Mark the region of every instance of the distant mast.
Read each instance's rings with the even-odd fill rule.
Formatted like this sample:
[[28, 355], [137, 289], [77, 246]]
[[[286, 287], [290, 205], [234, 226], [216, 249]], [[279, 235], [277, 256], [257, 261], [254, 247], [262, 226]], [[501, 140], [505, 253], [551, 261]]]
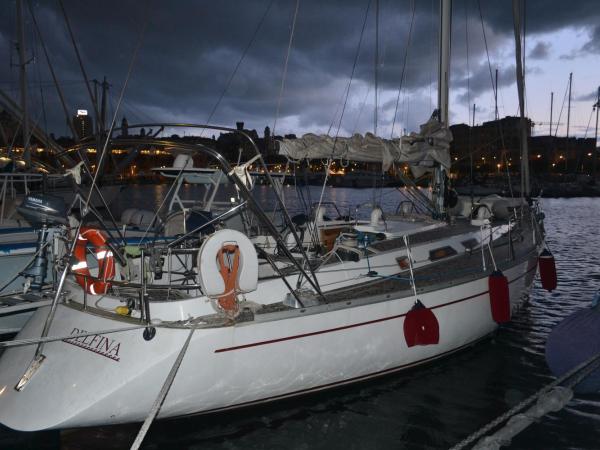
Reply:
[[600, 85], [597, 91], [597, 100], [594, 106], [596, 113], [595, 133], [594, 144], [592, 155], [592, 166], [593, 182], [595, 183], [596, 179], [597, 159], [598, 155], [597, 154], [598, 130], [599, 113], [600, 105]]
[[[565, 152], [565, 172], [567, 172], [567, 164], [569, 152], [570, 123], [571, 104], [572, 94], [572, 81], [573, 73], [571, 72], [569, 76], [568, 100], [567, 115], [566, 143]], [[576, 167], [575, 170], [576, 172]]]
[[24, 23], [22, 7], [22, 0], [17, 0], [16, 5], [16, 9], [18, 33], [19, 63], [20, 85], [20, 95], [22, 114], [23, 155], [23, 158], [28, 168], [31, 166], [31, 157], [29, 139], [30, 130], [27, 103], [27, 88], [26, 65], [27, 64], [25, 52], [25, 42]]
[[528, 141], [525, 113], [524, 87], [525, 83], [524, 79], [522, 55], [521, 36], [521, 4], [520, 0], [513, 0], [513, 15], [515, 42], [516, 72], [520, 114], [521, 148], [521, 197], [530, 198], [529, 162]]
[[552, 136], [553, 115], [553, 102], [554, 92], [551, 92], [550, 103], [550, 115], [549, 130], [549, 135]]

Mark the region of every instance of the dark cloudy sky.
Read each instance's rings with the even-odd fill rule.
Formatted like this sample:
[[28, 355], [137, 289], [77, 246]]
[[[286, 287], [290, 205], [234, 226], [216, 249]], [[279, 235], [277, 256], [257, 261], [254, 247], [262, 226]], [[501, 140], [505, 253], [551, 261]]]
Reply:
[[[63, 0], [89, 78], [101, 79], [105, 75], [111, 84], [109, 111], [113, 112], [135, 48], [146, 20], [147, 25], [118, 118], [126, 115], [130, 123], [153, 121], [206, 123], [243, 53], [249, 48], [210, 123], [232, 126], [237, 119], [260, 131], [274, 124], [296, 0], [194, 1], [125, 0], [115, 1]], [[370, 131], [374, 129], [375, 41], [375, 0], [300, 0], [276, 132], [336, 132], [365, 17], [365, 30], [342, 120], [340, 134]], [[584, 135], [600, 79], [600, 6], [597, 0], [526, 0], [527, 109], [534, 122], [549, 122], [550, 91], [555, 92], [554, 113], [555, 122], [562, 106], [569, 73], [574, 72], [571, 134]], [[437, 100], [437, 0], [417, 0], [414, 21], [408, 49], [412, 2], [404, 0], [379, 0], [378, 134], [389, 137], [398, 100], [394, 134], [413, 130], [429, 116]], [[490, 76], [477, 0], [454, 0], [453, 11], [451, 123], [467, 122], [469, 104], [477, 104], [476, 123], [493, 119], [494, 106]], [[91, 107], [58, 0], [30, 1], [71, 110]], [[499, 70], [499, 115], [517, 115], [511, 1], [480, 0], [492, 71]], [[25, 17], [28, 55], [34, 59], [28, 64], [30, 96], [29, 103], [35, 120], [57, 134], [66, 134], [68, 129], [27, 7]], [[17, 98], [18, 82], [14, 0], [3, 0], [0, 28], [0, 88]], [[407, 61], [402, 91], [398, 94], [405, 55]], [[548, 133], [548, 125], [538, 125], [536, 133]], [[566, 124], [566, 104], [560, 121]]]

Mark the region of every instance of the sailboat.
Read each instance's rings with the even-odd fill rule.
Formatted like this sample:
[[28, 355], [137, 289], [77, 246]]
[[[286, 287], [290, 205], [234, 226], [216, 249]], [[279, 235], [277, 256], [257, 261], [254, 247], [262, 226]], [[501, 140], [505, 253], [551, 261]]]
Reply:
[[[386, 218], [375, 209], [369, 223], [338, 235], [331, 250], [322, 256], [305, 248], [278, 190], [274, 190], [287, 229], [297, 244], [293, 249], [253, 195], [248, 166], [253, 163], [267, 169], [252, 139], [242, 131], [210, 126], [204, 128], [238, 133], [257, 154], [249, 160], [233, 167], [216, 151], [208, 147], [155, 139], [151, 145], [199, 153], [212, 160], [236, 187], [241, 202], [215, 218], [196, 225], [171, 241], [108, 249], [104, 232], [81, 223], [75, 227], [68, 251], [69, 264], [59, 276], [52, 305], [38, 310], [0, 357], [0, 423], [14, 429], [27, 431], [123, 423], [227, 410], [328, 389], [389, 374], [431, 362], [470, 346], [494, 332], [517, 311], [536, 274], [538, 257], [544, 245], [543, 216], [536, 203], [521, 202], [505, 219], [492, 216], [450, 216], [444, 193], [444, 159], [447, 155], [447, 135], [447, 85], [450, 44], [442, 46], [440, 111], [404, 147], [370, 137], [344, 142], [343, 155], [360, 158], [365, 149], [380, 148], [378, 157], [430, 165], [436, 181], [431, 217], [410, 217], [408, 208], [396, 218]], [[252, 237], [222, 224], [234, 215], [253, 215], [259, 230], [276, 244], [276, 251], [269, 253], [253, 243]], [[441, 0], [442, 43], [449, 42], [450, 1]], [[292, 155], [293, 147], [283, 142], [282, 149]]]

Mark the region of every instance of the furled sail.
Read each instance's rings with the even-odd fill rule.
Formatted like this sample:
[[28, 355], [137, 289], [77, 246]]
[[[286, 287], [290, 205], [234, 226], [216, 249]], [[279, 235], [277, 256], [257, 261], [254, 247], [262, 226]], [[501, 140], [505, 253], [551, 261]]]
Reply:
[[404, 163], [409, 163], [415, 175], [419, 175], [431, 169], [436, 162], [440, 164], [446, 169], [450, 168], [449, 146], [452, 139], [451, 132], [433, 116], [428, 122], [422, 125], [419, 133], [412, 133], [399, 139], [391, 140], [380, 138], [368, 132], [363, 136], [357, 133], [351, 137], [339, 138], [323, 135], [307, 134], [297, 139], [284, 139], [279, 142], [279, 154], [292, 160], [313, 159], [335, 159], [362, 162], [381, 162], [383, 170], [388, 170], [393, 162]]

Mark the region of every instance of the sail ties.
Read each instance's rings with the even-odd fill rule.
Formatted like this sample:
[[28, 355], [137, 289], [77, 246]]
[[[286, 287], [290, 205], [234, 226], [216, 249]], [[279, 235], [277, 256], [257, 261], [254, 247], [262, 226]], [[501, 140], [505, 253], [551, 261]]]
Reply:
[[[228, 175], [237, 177], [247, 188], [250, 191], [254, 185], [254, 181], [248, 168], [262, 156], [258, 154], [246, 162], [238, 165], [232, 168]], [[239, 189], [236, 184], [236, 188], [239, 192]]]

